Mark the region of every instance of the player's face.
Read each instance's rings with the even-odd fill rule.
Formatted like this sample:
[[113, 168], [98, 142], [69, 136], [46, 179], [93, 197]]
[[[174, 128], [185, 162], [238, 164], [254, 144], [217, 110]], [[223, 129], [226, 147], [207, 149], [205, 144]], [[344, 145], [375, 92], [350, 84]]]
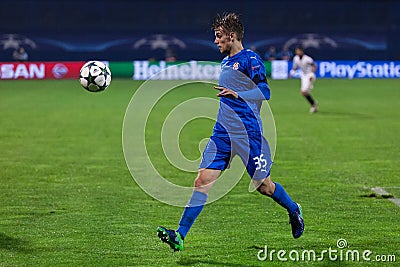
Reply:
[[228, 35], [220, 28], [215, 30], [215, 38], [214, 42], [218, 47], [221, 53], [229, 54], [232, 44], [232, 38]]
[[301, 58], [304, 54], [303, 50], [297, 48], [296, 50], [295, 48], [295, 54], [299, 56]]

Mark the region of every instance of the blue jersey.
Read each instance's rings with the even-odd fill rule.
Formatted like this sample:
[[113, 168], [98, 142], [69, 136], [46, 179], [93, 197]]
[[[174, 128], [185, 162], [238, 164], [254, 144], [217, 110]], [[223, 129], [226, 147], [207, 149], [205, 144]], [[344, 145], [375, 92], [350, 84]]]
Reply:
[[234, 91], [238, 94], [238, 99], [231, 97], [220, 97], [220, 106], [217, 117], [217, 121], [212, 132], [214, 136], [240, 136], [252, 134], [262, 134], [262, 123], [260, 115], [260, 111], [263, 100], [268, 100], [270, 97], [270, 90], [266, 78], [266, 73], [263, 61], [254, 51], [244, 49], [232, 57], [226, 56], [221, 63], [221, 73], [219, 79], [219, 86], [225, 87]]

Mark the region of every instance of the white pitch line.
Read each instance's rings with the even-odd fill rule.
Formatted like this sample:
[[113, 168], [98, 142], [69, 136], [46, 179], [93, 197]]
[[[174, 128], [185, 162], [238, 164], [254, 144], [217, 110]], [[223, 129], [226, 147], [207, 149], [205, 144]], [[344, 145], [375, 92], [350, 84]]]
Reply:
[[[380, 187], [374, 187], [376, 188], [371, 188], [371, 190], [375, 192], [377, 194], [381, 196], [387, 196], [391, 195], [391, 194], [387, 192], [387, 191]], [[386, 198], [390, 201], [399, 207], [400, 207], [400, 199], [393, 197], [389, 197], [391, 198]]]

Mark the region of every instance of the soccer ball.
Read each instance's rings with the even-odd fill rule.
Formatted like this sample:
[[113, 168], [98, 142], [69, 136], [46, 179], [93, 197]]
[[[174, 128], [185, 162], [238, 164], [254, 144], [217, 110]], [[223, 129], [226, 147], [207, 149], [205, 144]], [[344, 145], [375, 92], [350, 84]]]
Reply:
[[100, 92], [106, 89], [110, 85], [111, 79], [111, 74], [110, 70], [107, 65], [102, 62], [98, 61], [89, 61], [83, 65], [80, 71], [80, 78], [79, 80], [81, 85], [87, 90], [91, 92]]

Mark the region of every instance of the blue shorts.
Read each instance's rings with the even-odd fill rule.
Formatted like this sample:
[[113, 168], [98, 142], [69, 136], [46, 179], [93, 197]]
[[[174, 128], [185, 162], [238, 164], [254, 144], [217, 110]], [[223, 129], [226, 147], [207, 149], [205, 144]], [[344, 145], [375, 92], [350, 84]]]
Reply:
[[203, 153], [202, 160], [200, 166], [200, 168], [223, 170], [228, 168], [231, 161], [235, 155], [239, 156], [246, 167], [248, 173], [252, 179], [259, 180], [263, 179], [269, 176], [271, 167], [273, 162], [272, 162], [270, 149], [267, 141], [260, 133], [243, 137], [230, 137], [211, 136]]

